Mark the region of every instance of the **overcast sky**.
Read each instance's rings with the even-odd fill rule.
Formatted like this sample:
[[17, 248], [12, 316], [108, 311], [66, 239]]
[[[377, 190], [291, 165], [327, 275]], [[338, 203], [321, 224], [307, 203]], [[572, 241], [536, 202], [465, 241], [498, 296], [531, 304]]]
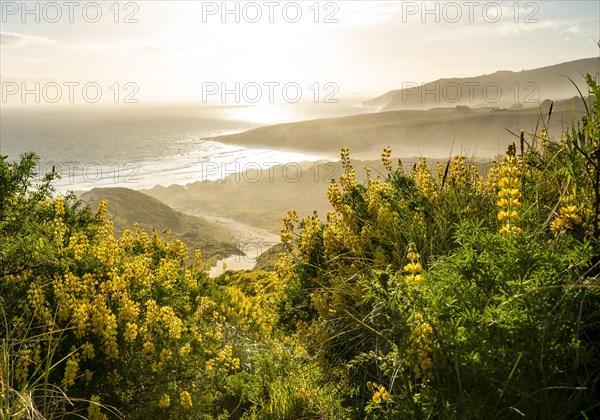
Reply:
[[133, 92], [134, 88], [124, 83], [135, 83], [137, 98], [144, 101], [198, 100], [210, 89], [255, 83], [262, 87], [265, 96], [270, 82], [277, 96], [279, 86], [292, 82], [301, 87], [307, 100], [316, 91], [325, 96], [337, 88], [336, 97], [375, 96], [408, 82], [422, 83], [443, 77], [460, 77], [490, 73], [499, 70], [522, 70], [597, 56], [600, 33], [600, 1], [444, 2], [370, 1], [226, 2], [160, 1], [108, 2], [17, 2], [1, 0], [0, 72], [4, 90], [11, 83], [83, 83], [92, 81], [107, 89], [118, 81], [121, 96]]

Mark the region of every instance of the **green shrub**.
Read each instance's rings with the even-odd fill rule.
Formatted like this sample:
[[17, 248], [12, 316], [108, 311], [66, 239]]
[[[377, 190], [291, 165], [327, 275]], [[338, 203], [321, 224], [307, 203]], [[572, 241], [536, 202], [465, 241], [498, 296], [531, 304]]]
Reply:
[[340, 395], [353, 407], [356, 417], [473, 418], [527, 416], [537, 418], [592, 418], [598, 411], [599, 346], [595, 337], [600, 326], [599, 258], [600, 168], [600, 105], [597, 99], [600, 89], [588, 75], [591, 99], [588, 115], [553, 142], [543, 130], [520, 138], [484, 177], [465, 156], [457, 156], [445, 166], [429, 167], [425, 158], [408, 173], [393, 168], [390, 148], [381, 153], [387, 173], [358, 184], [346, 148], [341, 151], [345, 173], [329, 189], [328, 196], [333, 209], [323, 221], [316, 214], [298, 222], [297, 240], [293, 212], [285, 218], [282, 238], [294, 255], [283, 284], [284, 297], [279, 310], [279, 323], [290, 331], [296, 329], [312, 353], [319, 357], [332, 380], [342, 372], [347, 379]]

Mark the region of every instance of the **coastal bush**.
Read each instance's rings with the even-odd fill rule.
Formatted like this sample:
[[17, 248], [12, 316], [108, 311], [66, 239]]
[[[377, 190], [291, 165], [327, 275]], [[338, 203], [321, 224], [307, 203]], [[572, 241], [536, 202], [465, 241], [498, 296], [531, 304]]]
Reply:
[[[101, 202], [95, 215], [72, 195], [52, 197], [52, 173], [33, 185], [38, 157], [26, 153], [19, 162], [9, 163], [4, 157], [0, 163], [0, 338], [2, 343], [0, 377], [2, 392], [0, 408], [3, 418], [61, 418], [68, 414], [98, 419], [110, 417], [145, 418], [158, 415], [179, 418], [241, 417], [252, 405], [276, 412], [288, 410], [275, 392], [275, 384], [269, 384], [269, 391], [255, 392], [254, 399], [242, 392], [247, 388], [259, 389], [252, 381], [283, 377], [275, 374], [275, 369], [290, 372], [287, 362], [292, 359], [290, 347], [270, 340], [274, 312], [269, 306], [277, 292], [268, 273], [251, 287], [224, 280], [220, 287], [207, 275], [201, 254], [196, 250], [192, 265], [187, 265], [188, 251], [182, 242], [167, 235], [163, 239], [155, 232], [148, 234], [135, 226], [117, 238], [113, 233], [113, 222], [105, 218], [107, 203]], [[303, 409], [308, 402], [317, 410], [305, 372], [296, 370], [288, 376], [303, 382], [286, 381], [286, 387], [296, 387], [295, 397], [304, 399], [293, 404]]]
[[394, 170], [389, 147], [381, 155], [386, 174], [368, 174], [365, 184], [357, 183], [347, 148], [341, 153], [344, 174], [329, 187], [328, 197], [333, 209], [323, 220], [316, 214], [300, 220], [293, 211], [285, 217], [282, 239], [292, 254], [287, 265], [278, 320], [283, 329], [297, 334], [320, 360], [330, 380], [345, 384], [341, 396], [357, 418], [478, 418], [527, 416], [537, 418], [591, 418], [598, 413], [600, 347], [596, 338], [600, 325], [599, 257], [600, 163], [600, 89], [588, 75], [591, 99], [587, 114], [556, 140], [548, 138], [543, 126], [539, 132], [524, 134], [483, 174], [464, 155], [455, 156], [449, 163], [430, 168], [425, 158], [406, 174], [400, 164]]
[[594, 418], [599, 416], [600, 333], [600, 119], [599, 86], [588, 76], [590, 98], [585, 116], [573, 123], [560, 139], [550, 139], [543, 126], [531, 134], [522, 133], [501, 157], [482, 168], [462, 154], [432, 166], [424, 157], [408, 172], [392, 162], [390, 147], [382, 152], [383, 173], [367, 169], [366, 181], [359, 183], [347, 149], [342, 150], [343, 173], [326, 192], [332, 209], [326, 216], [315, 213], [301, 220], [293, 210], [284, 217], [280, 261], [263, 265], [273, 271], [228, 272], [210, 279], [200, 251], [191, 251], [169, 233], [146, 232], [135, 225], [116, 236], [104, 200], [94, 212], [71, 194], [55, 196], [52, 186], [53, 172], [40, 179], [35, 170], [39, 158], [30, 152], [16, 162], [0, 158], [0, 412], [3, 418], [152, 418], [327, 419], [350, 418]]

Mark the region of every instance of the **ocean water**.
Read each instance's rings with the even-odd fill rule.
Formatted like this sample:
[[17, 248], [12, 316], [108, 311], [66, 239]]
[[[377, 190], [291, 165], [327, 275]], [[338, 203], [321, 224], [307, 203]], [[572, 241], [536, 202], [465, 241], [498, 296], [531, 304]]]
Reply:
[[375, 111], [359, 105], [360, 100], [347, 100], [337, 104], [307, 103], [258, 106], [211, 106], [204, 104], [178, 104], [143, 106], [136, 104], [107, 106], [67, 107], [2, 107], [0, 115], [0, 152], [11, 160], [17, 160], [20, 154], [29, 151], [35, 151], [41, 158], [37, 171], [37, 179], [41, 180], [45, 174], [54, 170], [62, 176], [55, 184], [58, 192], [83, 191], [98, 187], [124, 187], [143, 190], [158, 185], [168, 186], [174, 184], [184, 185], [195, 182], [220, 179], [229, 174], [252, 168], [262, 168], [292, 162], [333, 158], [335, 156], [308, 154], [272, 149], [250, 148], [216, 142], [211, 139], [219, 135], [235, 133], [266, 125], [312, 119], [342, 116]]

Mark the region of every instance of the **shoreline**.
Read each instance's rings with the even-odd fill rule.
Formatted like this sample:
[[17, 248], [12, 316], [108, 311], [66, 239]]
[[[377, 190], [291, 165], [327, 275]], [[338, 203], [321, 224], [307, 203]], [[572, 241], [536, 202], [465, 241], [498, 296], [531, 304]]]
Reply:
[[[233, 219], [221, 216], [206, 214], [200, 211], [196, 212], [188, 212], [190, 215], [201, 217], [210, 222], [219, 224], [230, 231], [234, 239], [232, 243], [245, 253], [245, 255], [232, 255], [228, 257], [217, 261], [211, 268], [209, 272], [209, 277], [216, 277], [228, 270], [252, 270], [256, 263], [256, 258], [280, 242], [279, 236], [261, 228], [237, 221]], [[226, 263], [226, 270], [223, 269], [223, 263]]]

